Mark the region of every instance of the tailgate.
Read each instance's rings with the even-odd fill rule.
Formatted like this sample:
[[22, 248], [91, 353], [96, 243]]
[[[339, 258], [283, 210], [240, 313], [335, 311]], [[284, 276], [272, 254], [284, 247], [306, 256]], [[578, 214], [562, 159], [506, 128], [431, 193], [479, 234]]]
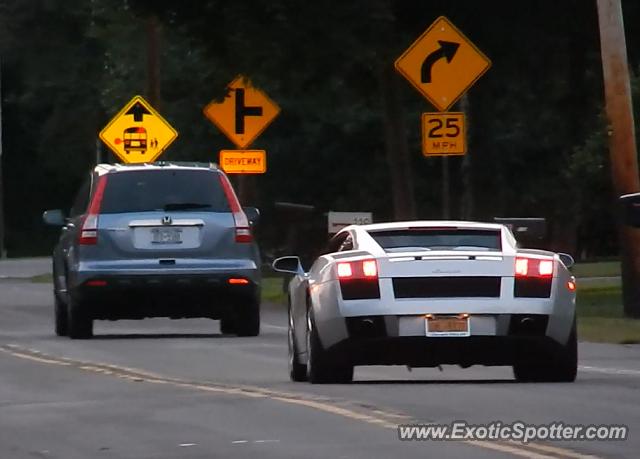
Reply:
[[151, 212], [134, 214], [104, 214], [100, 216], [98, 242], [98, 248], [102, 253], [104, 259], [125, 258], [161, 258], [198, 257], [229, 258], [234, 257], [235, 239], [235, 224], [231, 213], [201, 212]]

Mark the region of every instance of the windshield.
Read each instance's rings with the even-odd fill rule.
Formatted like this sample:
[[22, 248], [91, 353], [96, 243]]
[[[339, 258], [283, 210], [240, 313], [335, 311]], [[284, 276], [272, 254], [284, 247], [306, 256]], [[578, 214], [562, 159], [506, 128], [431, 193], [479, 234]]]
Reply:
[[447, 228], [420, 228], [416, 229], [386, 230], [369, 233], [380, 246], [387, 252], [432, 250], [468, 250], [497, 251], [501, 250], [500, 230], [483, 230]]
[[193, 210], [213, 212], [229, 212], [229, 206], [223, 190], [216, 175], [210, 171], [204, 170], [147, 170], [143, 171], [129, 171], [109, 175], [102, 203], [101, 213], [119, 213], [157, 211], [186, 211]]

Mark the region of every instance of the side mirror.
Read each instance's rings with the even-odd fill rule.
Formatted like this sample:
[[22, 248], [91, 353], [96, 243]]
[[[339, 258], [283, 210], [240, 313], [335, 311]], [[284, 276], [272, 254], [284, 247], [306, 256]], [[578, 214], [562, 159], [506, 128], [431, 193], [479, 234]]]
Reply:
[[45, 224], [53, 226], [65, 226], [65, 217], [63, 211], [59, 209], [54, 210], [48, 210], [44, 212], [42, 217]]
[[301, 263], [299, 256], [286, 256], [284, 257], [280, 257], [273, 261], [272, 267], [275, 271], [284, 273], [300, 275], [304, 274], [304, 270]]
[[255, 226], [259, 221], [260, 217], [260, 213], [258, 208], [252, 207], [244, 207], [243, 210], [248, 219], [251, 226]]
[[559, 253], [558, 255], [560, 259], [560, 260], [567, 268], [571, 268], [575, 263], [575, 262], [572, 256], [568, 254], [564, 253]]

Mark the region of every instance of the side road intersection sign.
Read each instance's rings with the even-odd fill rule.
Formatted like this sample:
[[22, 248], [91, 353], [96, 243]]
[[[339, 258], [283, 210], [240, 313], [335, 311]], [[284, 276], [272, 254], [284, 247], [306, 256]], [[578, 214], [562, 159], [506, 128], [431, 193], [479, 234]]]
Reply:
[[274, 102], [262, 91], [254, 86], [243, 76], [238, 76], [229, 84], [227, 96], [221, 102], [213, 101], [206, 106], [203, 110], [206, 117], [222, 131], [239, 149], [245, 149], [261, 134], [280, 112], [279, 106]]

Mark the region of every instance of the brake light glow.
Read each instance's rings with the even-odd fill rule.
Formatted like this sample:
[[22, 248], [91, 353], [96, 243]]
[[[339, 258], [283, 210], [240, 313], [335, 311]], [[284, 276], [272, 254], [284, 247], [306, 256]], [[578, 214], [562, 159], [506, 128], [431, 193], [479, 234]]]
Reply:
[[551, 276], [553, 273], [553, 261], [551, 260], [540, 260], [539, 265], [538, 272], [540, 276]]
[[375, 260], [367, 260], [362, 263], [363, 271], [363, 273], [365, 277], [377, 277], [377, 264]]
[[107, 176], [103, 175], [98, 178], [95, 192], [91, 200], [87, 214], [82, 223], [79, 238], [79, 244], [84, 245], [96, 245], [98, 240], [99, 215], [104, 194], [107, 182]]
[[377, 280], [378, 274], [377, 264], [376, 260], [371, 259], [365, 260], [349, 262], [341, 262], [337, 264], [338, 279], [347, 279], [351, 278], [356, 279]]
[[353, 271], [351, 265], [351, 263], [338, 263], [337, 269], [338, 273], [338, 276], [340, 279], [349, 278], [353, 276]]
[[567, 289], [572, 292], [576, 290], [576, 283], [573, 281], [568, 281], [567, 284]]
[[233, 189], [229, 180], [223, 173], [219, 174], [219, 179], [233, 215], [235, 226], [235, 241], [239, 243], [250, 243], [253, 239], [248, 219], [241, 207], [238, 199]]
[[515, 261], [515, 277], [528, 277], [549, 278], [553, 276], [554, 268], [554, 261], [551, 259], [542, 259], [518, 257]]
[[515, 267], [515, 272], [516, 276], [520, 276], [523, 277], [528, 275], [528, 264], [529, 260], [525, 258], [516, 258]]

